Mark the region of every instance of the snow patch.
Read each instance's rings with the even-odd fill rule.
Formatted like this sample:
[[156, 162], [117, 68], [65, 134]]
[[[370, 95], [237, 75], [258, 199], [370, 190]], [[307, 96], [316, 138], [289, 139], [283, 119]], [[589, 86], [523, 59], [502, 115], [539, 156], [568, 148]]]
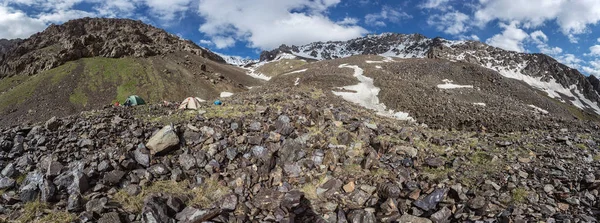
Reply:
[[226, 97], [230, 97], [234, 95], [233, 93], [229, 92], [221, 92], [220, 95], [220, 97], [224, 97], [222, 98]]
[[484, 103], [472, 103], [475, 105], [484, 107], [487, 105]]
[[300, 70], [289, 72], [282, 75], [288, 75], [298, 73], [306, 72], [308, 69], [301, 69], [303, 70]]
[[528, 105], [529, 107], [534, 109], [536, 112], [544, 114], [549, 114], [549, 112], [548, 111], [538, 107], [534, 105]]
[[459, 85], [451, 83], [454, 81], [446, 79], [445, 79], [443, 80], [444, 84], [440, 84], [436, 86], [439, 88], [442, 89], [450, 89], [467, 88], [473, 88], [473, 86], [471, 85]]
[[295, 86], [299, 85], [299, 82], [300, 78], [296, 78], [294, 85]]
[[364, 76], [364, 70], [358, 66], [354, 65], [341, 64], [338, 68], [350, 68], [354, 70], [354, 75], [359, 81], [357, 85], [346, 86], [342, 88], [348, 90], [355, 92], [339, 92], [333, 91], [333, 94], [340, 96], [346, 100], [360, 105], [366, 108], [371, 109], [376, 111], [378, 115], [395, 118], [399, 120], [416, 121], [406, 113], [404, 112], [395, 112], [392, 110], [388, 110], [384, 104], [379, 102], [378, 95], [380, 88], [376, 87], [373, 82], [373, 79], [368, 77]]
[[378, 65], [374, 67], [377, 69], [382, 69], [382, 67]]

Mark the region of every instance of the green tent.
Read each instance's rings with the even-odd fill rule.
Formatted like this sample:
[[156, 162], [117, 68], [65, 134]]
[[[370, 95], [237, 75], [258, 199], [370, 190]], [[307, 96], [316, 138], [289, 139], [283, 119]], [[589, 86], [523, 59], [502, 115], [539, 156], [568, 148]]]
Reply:
[[126, 100], [124, 104], [126, 106], [131, 106], [142, 105], [146, 104], [144, 100], [140, 97], [136, 95], [130, 95]]

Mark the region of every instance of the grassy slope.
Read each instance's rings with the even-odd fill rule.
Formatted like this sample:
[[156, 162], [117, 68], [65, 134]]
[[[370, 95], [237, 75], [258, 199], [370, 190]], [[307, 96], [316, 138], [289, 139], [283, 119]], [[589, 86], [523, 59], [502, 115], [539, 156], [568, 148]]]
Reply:
[[[18, 75], [10, 78], [0, 79], [0, 112], [4, 112], [11, 108], [17, 107], [28, 101], [35, 101], [36, 96], [45, 97], [46, 89], [54, 89], [51, 91], [66, 91], [68, 98], [58, 98], [62, 96], [57, 95], [47, 96], [57, 98], [53, 99], [62, 103], [70, 103], [77, 107], [84, 108], [93, 105], [101, 105], [117, 101], [123, 102], [130, 95], [136, 94], [144, 98], [147, 102], [178, 99], [190, 95], [199, 96], [208, 92], [214, 91], [212, 86], [206, 85], [201, 78], [188, 74], [191, 72], [179, 66], [167, 63], [159, 59], [122, 58], [118, 59], [97, 57], [77, 60], [33, 76]], [[84, 69], [75, 69], [80, 65]], [[165, 69], [170, 71], [164, 73]]]

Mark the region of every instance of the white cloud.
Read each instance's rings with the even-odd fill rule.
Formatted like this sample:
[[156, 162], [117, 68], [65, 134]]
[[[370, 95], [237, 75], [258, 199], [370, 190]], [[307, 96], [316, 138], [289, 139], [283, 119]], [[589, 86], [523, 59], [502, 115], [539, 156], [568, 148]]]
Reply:
[[27, 15], [23, 12], [4, 6], [0, 5], [0, 38], [6, 38], [10, 39], [17, 38], [25, 38], [45, 28], [46, 26], [45, 22], [38, 19], [32, 18]]
[[519, 22], [512, 22], [509, 24], [500, 23], [500, 26], [505, 29], [502, 33], [494, 35], [494, 36], [486, 40], [487, 44], [507, 50], [519, 52], [524, 52], [525, 50], [523, 45], [523, 41], [527, 39], [529, 36], [526, 32], [521, 29], [517, 27]]
[[422, 3], [423, 4], [418, 5], [418, 7], [426, 9], [434, 9], [443, 10], [441, 11], [448, 9], [447, 2], [448, 4], [450, 0], [428, 0]]
[[236, 41], [231, 37], [214, 37], [213, 36], [212, 41], [217, 48], [220, 49], [227, 48], [232, 46], [235, 45]]
[[480, 41], [480, 39], [477, 35], [473, 34], [469, 36], [465, 35], [459, 35], [456, 37], [460, 40], [469, 40]]
[[600, 38], [599, 39], [598, 37], [597, 42], [600, 42]]
[[205, 19], [205, 23], [201, 24], [199, 30], [215, 42], [225, 37], [230, 37], [240, 40], [248, 41], [250, 47], [265, 49], [271, 49], [277, 47], [281, 44], [300, 45], [316, 41], [343, 40], [359, 37], [367, 33], [365, 29], [359, 26], [338, 24], [326, 17], [325, 12], [328, 8], [336, 5], [340, 0], [297, 0], [281, 1], [263, 0], [247, 1], [225, 0], [200, 0], [198, 10], [199, 15]]
[[590, 52], [591, 53], [587, 54], [585, 55], [595, 56], [600, 56], [600, 45], [595, 45], [589, 48]]
[[581, 64], [585, 62], [584, 61], [578, 58], [573, 54], [563, 54], [565, 55], [561, 55], [554, 58], [558, 60], [558, 61], [570, 67], [575, 69], [579, 69], [581, 68]]
[[155, 13], [156, 17], [157, 17], [165, 21], [171, 21], [175, 19], [179, 16], [181, 17], [183, 12], [184, 13], [188, 10], [190, 6], [191, 0], [144, 0], [146, 5], [150, 8], [150, 12]]
[[46, 22], [46, 23], [50, 22], [55, 23], [61, 23], [65, 22], [69, 20], [85, 17], [95, 17], [96, 15], [95, 13], [77, 10], [62, 10], [57, 12], [51, 13], [46, 13], [38, 15], [39, 19]]
[[466, 24], [469, 20], [469, 16], [463, 13], [456, 11], [452, 12], [446, 13], [442, 15], [434, 15], [430, 17], [427, 22], [428, 24], [436, 27], [440, 31], [453, 35], [457, 35], [465, 32], [470, 28]]
[[206, 45], [211, 45], [214, 43], [210, 40], [202, 39], [198, 42], [201, 44]]
[[377, 13], [368, 14], [365, 16], [365, 20], [366, 24], [373, 26], [386, 26], [386, 21], [388, 21], [394, 23], [398, 23], [403, 19], [408, 19], [413, 17], [405, 12], [403, 12], [399, 11], [387, 6], [386, 6], [382, 8], [381, 12]]
[[537, 30], [531, 33], [530, 34], [531, 39], [536, 45], [536, 46], [540, 51], [542, 53], [555, 56], [563, 52], [562, 48], [558, 47], [552, 47], [547, 44], [547, 43], [549, 39], [546, 34], [541, 31], [542, 30]]
[[359, 19], [350, 17], [346, 17], [341, 21], [337, 22], [337, 24], [342, 25], [356, 25], [359, 21]]
[[546, 43], [548, 41], [548, 37], [542, 32], [544, 31], [539, 30], [532, 32], [530, 35], [533, 41], [537, 43], [538, 44]]
[[588, 66], [582, 66], [581, 69], [584, 72], [591, 75], [596, 75], [594, 76], [600, 77], [600, 60], [593, 60], [588, 63]]
[[477, 24], [482, 27], [489, 22], [497, 19], [506, 22], [518, 21], [522, 24], [524, 28], [532, 28], [540, 26], [547, 22], [556, 22], [563, 34], [567, 35], [572, 43], [576, 43], [577, 39], [574, 35], [588, 32], [588, 26], [595, 24], [600, 20], [600, 1], [596, 0], [534, 0], [520, 1], [516, 5], [514, 0], [479, 0], [479, 4], [474, 15]]

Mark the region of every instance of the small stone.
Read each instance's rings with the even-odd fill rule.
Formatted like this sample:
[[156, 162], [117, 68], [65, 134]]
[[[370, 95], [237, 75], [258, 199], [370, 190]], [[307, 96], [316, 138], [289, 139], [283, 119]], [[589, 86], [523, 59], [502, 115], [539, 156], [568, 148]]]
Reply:
[[125, 175], [125, 172], [123, 171], [118, 170], [114, 170], [105, 174], [103, 180], [104, 184], [109, 185], [114, 185], [118, 184]]
[[98, 220], [98, 223], [122, 223], [121, 219], [120, 218], [118, 213], [116, 212], [111, 212], [103, 214], [102, 213], [102, 217]]
[[444, 165], [445, 161], [443, 159], [436, 157], [430, 157], [432, 158], [427, 158], [425, 161], [428, 166], [433, 167], [440, 167]]
[[258, 131], [262, 130], [262, 126], [260, 122], [254, 122], [250, 124], [248, 128], [249, 130], [254, 131]]
[[526, 157], [521, 157], [517, 158], [518, 161], [522, 163], [530, 163], [531, 161], [531, 159]]
[[355, 189], [355, 185], [354, 181], [350, 181], [350, 182], [343, 186], [343, 190], [347, 193], [350, 193], [354, 191]]
[[434, 223], [443, 223], [448, 221], [452, 214], [452, 211], [446, 207], [443, 207], [442, 209], [432, 215], [431, 214], [430, 220]]
[[232, 194], [228, 195], [223, 198], [222, 197], [221, 208], [224, 211], [234, 211], [236, 208], [238, 203], [238, 199], [236, 195], [235, 194]]
[[191, 207], [186, 207], [185, 209], [176, 215], [176, 219], [180, 221], [181, 222], [202, 222], [210, 220], [217, 216], [220, 212], [218, 209], [198, 209]]
[[136, 162], [145, 167], [148, 167], [150, 163], [150, 151], [142, 144], [140, 144], [133, 153], [134, 153], [134, 158], [136, 161]]
[[559, 209], [560, 210], [564, 212], [565, 212], [569, 210], [569, 204], [563, 203], [559, 203], [557, 204]]
[[0, 190], [8, 189], [14, 187], [16, 182], [16, 181], [12, 179], [7, 177], [4, 177], [0, 179]]
[[411, 200], [417, 200], [420, 196], [421, 191], [420, 189], [416, 189], [412, 191], [411, 191], [408, 196]]
[[475, 210], [483, 208], [486, 204], [486, 201], [484, 197], [478, 196], [468, 202], [468, 205], [470, 208]]
[[164, 164], [156, 164], [148, 168], [148, 171], [153, 174], [158, 175], [165, 175], [169, 173], [169, 171]]
[[494, 182], [490, 180], [486, 180], [485, 183], [486, 184], [490, 185], [496, 190], [500, 190], [501, 188], [501, 186], [500, 186]]
[[82, 208], [83, 203], [83, 199], [80, 194], [71, 194], [68, 199], [67, 206], [67, 210], [70, 212], [78, 212], [83, 209]]
[[128, 195], [135, 196], [141, 193], [141, 187], [137, 185], [133, 184], [131, 184], [124, 188]]
[[399, 155], [406, 155], [412, 158], [414, 158], [418, 155], [418, 151], [416, 148], [407, 146], [400, 146], [396, 148], [396, 153]]
[[59, 175], [61, 173], [63, 166], [60, 162], [52, 161], [53, 162], [49, 162], [49, 164], [47, 168], [46, 175], [46, 176], [50, 177], [54, 177]]
[[423, 218], [407, 214], [403, 214], [398, 220], [398, 222], [415, 223], [432, 223], [432, 221], [426, 218]]
[[109, 200], [105, 197], [101, 198], [96, 198], [91, 200], [86, 203], [86, 210], [87, 212], [91, 212], [98, 213], [98, 214], [103, 212], [108, 201]]
[[424, 198], [413, 202], [413, 205], [420, 208], [425, 211], [428, 211], [435, 208], [440, 201], [441, 201], [448, 190], [449, 189], [443, 188], [438, 188]]
[[53, 117], [51, 118], [45, 122], [45, 128], [50, 131], [56, 131], [61, 125], [60, 120], [59, 120], [55, 117]]
[[186, 170], [190, 170], [196, 166], [196, 158], [194, 157], [190, 154], [184, 153], [186, 154], [181, 154], [179, 157], [179, 164]]
[[554, 190], [554, 186], [549, 184], [546, 184], [544, 187], [544, 191], [549, 194], [551, 194]]

